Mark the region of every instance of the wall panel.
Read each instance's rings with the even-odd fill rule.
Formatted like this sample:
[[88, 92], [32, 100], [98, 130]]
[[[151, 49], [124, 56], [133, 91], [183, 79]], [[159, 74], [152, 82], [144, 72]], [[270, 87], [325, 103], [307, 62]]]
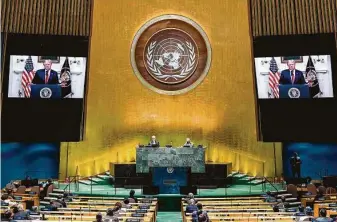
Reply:
[[36, 34], [74, 35], [85, 36], [89, 36], [90, 32], [90, 21], [92, 6], [92, 0], [14, 0], [1, 0], [1, 32], [23, 33]]
[[[80, 176], [88, 176], [108, 170], [109, 162], [123, 163], [135, 160], [135, 146], [139, 143], [147, 143], [150, 136], [155, 134], [163, 145], [173, 142], [174, 147], [182, 145], [186, 137], [191, 137], [194, 143], [206, 145], [206, 160], [210, 162], [233, 162], [233, 169], [256, 175], [274, 176], [275, 171], [273, 143], [257, 143], [253, 76], [252, 72], [251, 39], [249, 21], [249, 6], [247, 0], [210, 0], [206, 1], [184, 0], [172, 0], [167, 4], [160, 0], [135, 1], [131, 0], [94, 0], [89, 72], [90, 78], [88, 89], [85, 137], [84, 142], [61, 144], [60, 177], [63, 178], [67, 175], [74, 175], [78, 166]], [[130, 49], [133, 38], [137, 31], [144, 23], [152, 18], [164, 14], [178, 14], [191, 18], [202, 26], [210, 39], [212, 50], [212, 64], [209, 74], [199, 86], [185, 94], [170, 96], [158, 94], [143, 86], [134, 74], [130, 62]], [[277, 155], [277, 169], [281, 170], [281, 156]], [[262, 5], [267, 1], [258, 0], [255, 4]], [[261, 15], [261, 8], [256, 8], [257, 14]], [[264, 26], [260, 25], [260, 32], [265, 32]], [[276, 144], [277, 154], [281, 145]]]
[[[251, 5], [251, 21], [253, 36], [283, 35], [292, 34], [302, 34], [325, 33], [337, 32], [337, 0], [249, 0]], [[269, 14], [271, 10], [273, 14]], [[276, 31], [269, 31], [274, 30]]]

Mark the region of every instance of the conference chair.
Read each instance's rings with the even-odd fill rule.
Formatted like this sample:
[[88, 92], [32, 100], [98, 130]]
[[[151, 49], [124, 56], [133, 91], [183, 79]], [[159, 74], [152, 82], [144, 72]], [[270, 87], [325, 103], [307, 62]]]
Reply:
[[325, 194], [326, 192], [326, 188], [323, 186], [319, 186], [318, 189], [319, 193]]
[[294, 198], [297, 198], [298, 197], [297, 186], [293, 185], [294, 184], [289, 184], [287, 187], [287, 192], [291, 194], [292, 194], [293, 199]]
[[49, 195], [49, 193], [52, 193], [54, 188], [53, 184], [51, 184], [48, 188], [46, 194], [47, 198]]
[[326, 190], [326, 194], [336, 194], [337, 193], [335, 188], [331, 187], [328, 187]]
[[315, 185], [313, 184], [309, 184], [307, 187], [308, 192], [309, 192], [313, 195], [317, 195], [317, 189]]
[[39, 195], [40, 193], [40, 187], [38, 186], [34, 186], [31, 188], [31, 192], [35, 192], [35, 194]]
[[26, 186], [19, 186], [16, 192], [18, 194], [25, 194], [26, 188]]

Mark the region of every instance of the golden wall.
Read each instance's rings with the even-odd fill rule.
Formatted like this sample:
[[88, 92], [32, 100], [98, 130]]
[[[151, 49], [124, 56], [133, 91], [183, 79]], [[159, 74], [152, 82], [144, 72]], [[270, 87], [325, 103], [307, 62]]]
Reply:
[[[221, 162], [232, 162], [234, 169], [254, 175], [262, 175], [271, 176], [275, 175], [274, 151], [273, 144], [257, 142], [252, 58], [248, 0], [209, 0], [205, 1], [185, 0], [172, 0], [168, 1], [156, 0], [95, 0], [93, 8], [92, 33], [91, 39], [85, 134], [84, 142], [74, 143], [61, 143], [60, 178], [75, 174], [77, 165], [81, 176], [87, 176], [103, 172], [109, 168], [109, 162], [129, 162], [135, 160], [135, 146], [139, 143], [147, 143], [151, 135], [155, 134], [163, 146], [172, 141], [174, 146], [182, 145], [186, 137], [191, 137], [194, 143], [207, 146], [206, 161]], [[200, 85], [188, 93], [175, 96], [160, 95], [144, 87], [133, 73], [130, 62], [130, 49], [133, 38], [138, 29], [147, 21], [162, 14], [178, 14], [191, 18], [202, 26], [209, 38], [212, 48], [212, 64], [208, 75]], [[276, 144], [276, 161], [277, 175], [282, 171], [281, 149], [280, 144]]]

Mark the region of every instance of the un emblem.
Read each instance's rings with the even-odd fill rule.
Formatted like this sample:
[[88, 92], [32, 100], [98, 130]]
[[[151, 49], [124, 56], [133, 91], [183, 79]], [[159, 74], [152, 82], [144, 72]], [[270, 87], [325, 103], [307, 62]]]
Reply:
[[174, 95], [186, 92], [196, 87], [206, 76], [210, 67], [211, 57], [211, 48], [207, 36], [200, 26], [193, 21], [185, 17], [177, 15], [165, 15], [153, 19], [147, 22], [136, 34], [131, 47], [131, 61], [133, 69], [138, 79], [147, 87], [156, 92], [169, 95]]
[[170, 167], [167, 167], [167, 173], [172, 174], [174, 172], [174, 168]]
[[295, 88], [290, 88], [288, 91], [288, 96], [291, 98], [299, 98], [300, 97], [300, 93], [299, 89]]
[[44, 87], [46, 88], [42, 88], [40, 91], [40, 98], [50, 98], [52, 96], [52, 92], [50, 88]]

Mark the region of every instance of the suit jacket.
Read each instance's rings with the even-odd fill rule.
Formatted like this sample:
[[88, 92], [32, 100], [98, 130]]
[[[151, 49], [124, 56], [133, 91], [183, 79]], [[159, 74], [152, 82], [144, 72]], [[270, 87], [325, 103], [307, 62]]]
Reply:
[[[45, 69], [40, 69], [35, 72], [35, 75], [32, 81], [33, 84], [45, 84]], [[52, 70], [50, 70], [50, 73], [49, 78], [47, 84], [59, 84], [58, 75], [56, 71]]]
[[156, 141], [154, 142], [151, 140], [148, 145], [152, 145], [151, 146], [155, 145], [157, 147], [161, 146], [160, 145], [159, 141]]
[[291, 157], [290, 159], [290, 163], [292, 167], [295, 167], [300, 165], [301, 164], [301, 160], [300, 157], [294, 158], [296, 157]]
[[281, 73], [280, 79], [279, 80], [279, 84], [306, 84], [306, 82], [304, 78], [304, 76], [302, 72], [298, 70], [295, 70], [295, 76], [294, 83], [292, 83], [291, 78], [291, 74], [289, 69], [285, 70], [284, 69]]

